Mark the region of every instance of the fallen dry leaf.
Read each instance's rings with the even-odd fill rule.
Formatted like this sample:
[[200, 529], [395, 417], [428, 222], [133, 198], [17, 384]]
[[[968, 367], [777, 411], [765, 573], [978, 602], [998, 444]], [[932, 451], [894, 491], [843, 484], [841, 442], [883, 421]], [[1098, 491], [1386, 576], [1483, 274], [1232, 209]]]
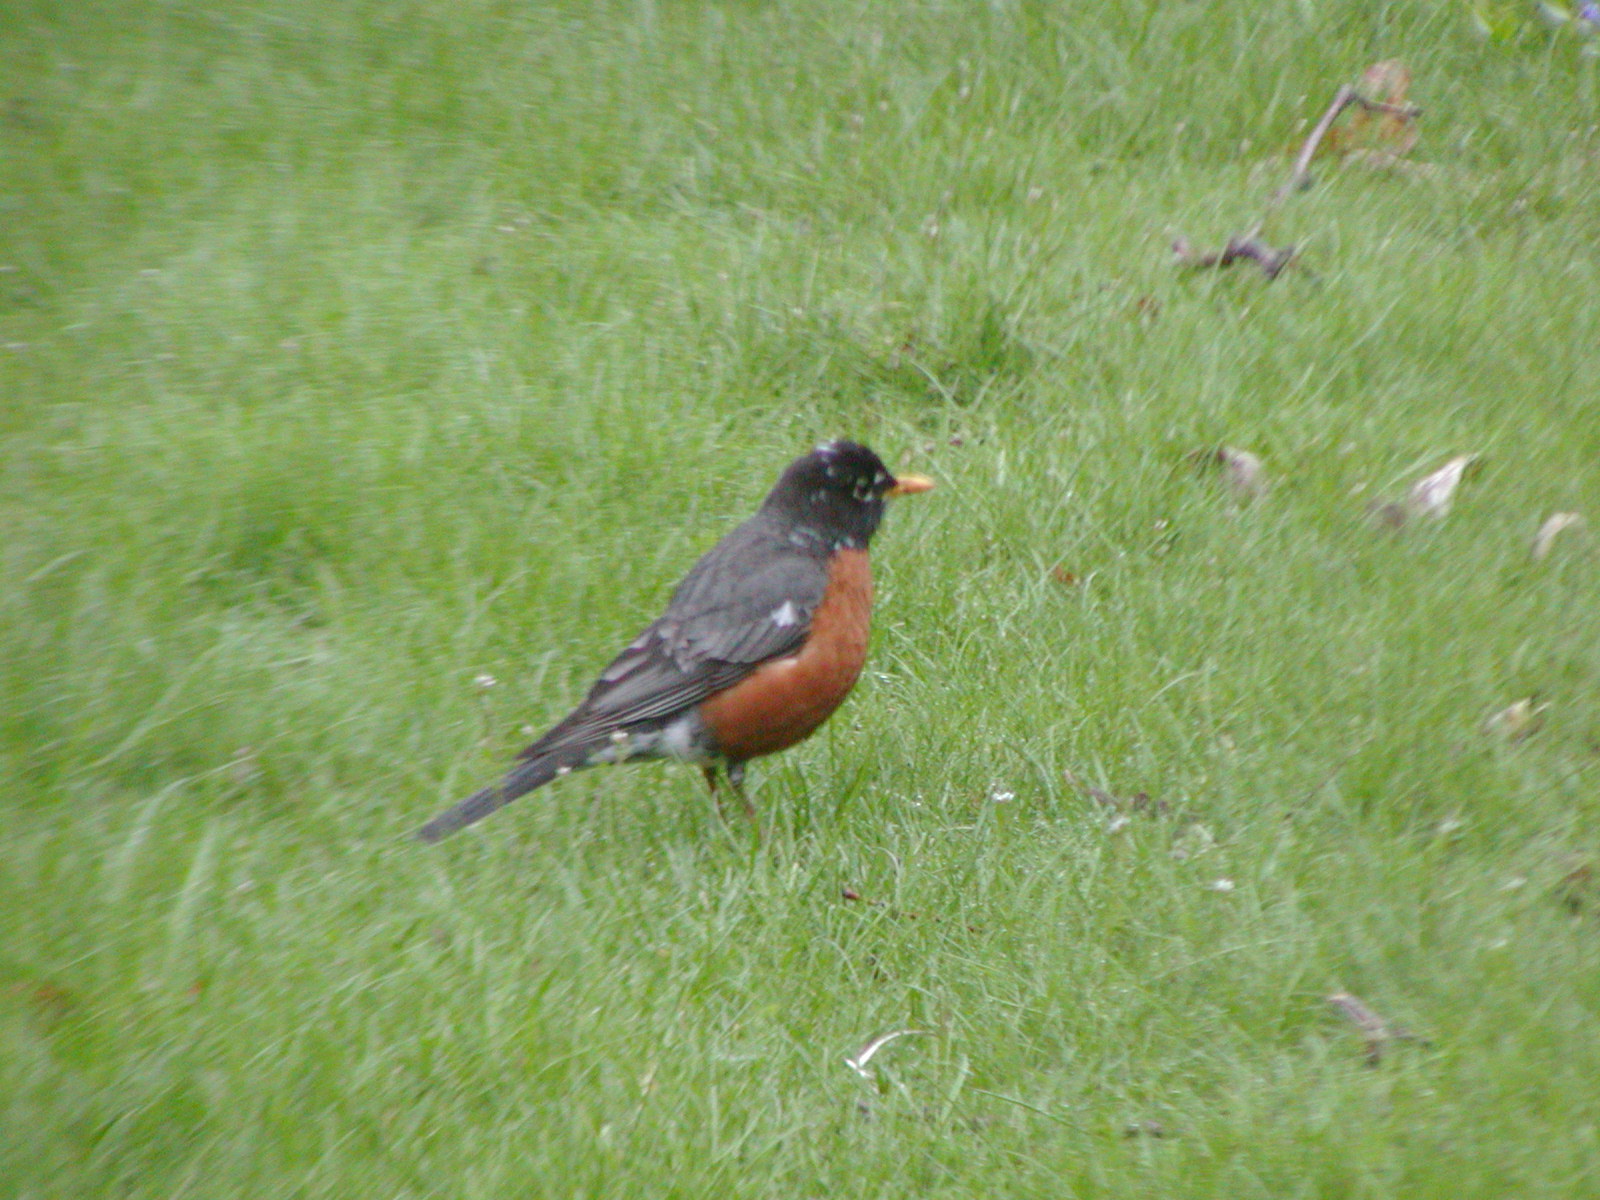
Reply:
[[1238, 500], [1247, 501], [1262, 495], [1268, 488], [1261, 459], [1253, 453], [1224, 444], [1214, 450], [1201, 450], [1190, 453], [1190, 460], [1222, 467], [1224, 483]]
[[[1404, 63], [1395, 58], [1376, 62], [1365, 71], [1357, 85], [1343, 87], [1301, 150], [1294, 175], [1281, 191], [1279, 197], [1309, 185], [1310, 179], [1306, 169], [1313, 158], [1337, 157], [1346, 164], [1360, 162], [1370, 166], [1394, 167], [1409, 170], [1416, 166], [1401, 160], [1418, 142], [1419, 134], [1416, 122], [1422, 110], [1406, 101], [1412, 75]], [[1353, 108], [1355, 113], [1341, 126], [1334, 125], [1341, 114]], [[1431, 168], [1422, 168], [1416, 173], [1431, 173]]]
[[[1359, 107], [1350, 121], [1348, 135], [1345, 139], [1346, 149], [1368, 160], [1395, 160], [1409, 152], [1416, 144], [1419, 136], [1414, 119], [1396, 112], [1374, 113]], [[1364, 98], [1402, 109], [1407, 106], [1407, 96], [1412, 76], [1405, 64], [1397, 59], [1386, 59], [1373, 64], [1363, 73], [1358, 89]]]
[[1569, 529], [1581, 528], [1584, 524], [1582, 516], [1575, 512], [1558, 512], [1553, 514], [1542, 523], [1535, 537], [1532, 548], [1532, 556], [1534, 560], [1541, 560], [1548, 555], [1557, 536]]
[[1391, 528], [1401, 528], [1412, 518], [1427, 516], [1439, 521], [1449, 513], [1456, 491], [1463, 479], [1476, 469], [1479, 459], [1476, 454], [1459, 455], [1416, 482], [1399, 502], [1375, 501], [1368, 505], [1367, 514], [1377, 524]]
[[1411, 81], [1411, 73], [1400, 59], [1386, 59], [1374, 63], [1363, 72], [1360, 85], [1361, 92], [1367, 99], [1380, 101], [1397, 106], [1404, 104]]
[[1228, 485], [1235, 495], [1242, 499], [1251, 499], [1265, 493], [1268, 487], [1261, 460], [1250, 452], [1231, 447], [1224, 446], [1217, 453], [1225, 468]]
[[1539, 730], [1543, 723], [1543, 716], [1551, 704], [1538, 702], [1536, 697], [1530, 696], [1519, 700], [1485, 718], [1480, 729], [1484, 735], [1498, 738], [1513, 744], [1520, 742]]
[[1075, 587], [1079, 582], [1078, 575], [1057, 564], [1050, 572], [1052, 578], [1059, 584], [1065, 587]]
[[1406, 498], [1406, 507], [1411, 515], [1432, 517], [1440, 520], [1448, 514], [1457, 488], [1469, 469], [1478, 462], [1478, 455], [1469, 454], [1457, 456], [1413, 485]]

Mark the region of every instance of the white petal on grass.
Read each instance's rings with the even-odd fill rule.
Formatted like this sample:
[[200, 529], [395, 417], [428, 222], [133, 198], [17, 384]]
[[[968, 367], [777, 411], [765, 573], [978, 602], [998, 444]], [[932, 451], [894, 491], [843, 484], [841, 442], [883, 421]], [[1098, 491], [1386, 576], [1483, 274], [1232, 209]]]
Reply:
[[928, 1032], [915, 1029], [903, 1029], [888, 1032], [871, 1039], [854, 1056], [845, 1058], [845, 1063], [864, 1078], [871, 1078], [866, 1068], [876, 1054], [889, 1043], [906, 1036], [928, 1036]]
[[1557, 536], [1566, 530], [1581, 527], [1584, 523], [1581, 515], [1574, 512], [1558, 512], [1553, 514], [1542, 523], [1533, 542], [1532, 557], [1539, 561], [1548, 555]]
[[1467, 470], [1477, 462], [1477, 455], [1467, 454], [1454, 458], [1416, 483], [1407, 495], [1406, 507], [1413, 515], [1425, 515], [1440, 519], [1448, 514], [1456, 490]]

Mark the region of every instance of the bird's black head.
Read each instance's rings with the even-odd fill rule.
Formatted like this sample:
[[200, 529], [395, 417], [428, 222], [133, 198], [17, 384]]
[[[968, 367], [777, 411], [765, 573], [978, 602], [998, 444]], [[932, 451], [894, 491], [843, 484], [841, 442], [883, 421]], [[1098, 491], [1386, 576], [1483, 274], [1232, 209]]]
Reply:
[[815, 450], [791, 463], [763, 504], [763, 511], [779, 515], [794, 527], [799, 537], [813, 536], [829, 549], [865, 548], [884, 517], [886, 498], [928, 490], [934, 485], [926, 477], [911, 475], [895, 478], [872, 450], [855, 442], [840, 440], [820, 444]]

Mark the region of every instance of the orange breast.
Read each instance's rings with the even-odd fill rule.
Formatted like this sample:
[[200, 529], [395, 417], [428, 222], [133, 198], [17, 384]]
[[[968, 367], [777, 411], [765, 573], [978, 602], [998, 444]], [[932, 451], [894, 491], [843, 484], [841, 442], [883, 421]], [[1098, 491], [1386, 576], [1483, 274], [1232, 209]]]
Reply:
[[745, 679], [704, 701], [699, 711], [722, 754], [736, 762], [780, 751], [799, 742], [818, 728], [844, 700], [858, 678], [866, 658], [873, 590], [869, 559], [865, 550], [842, 550], [831, 556], [826, 591], [812, 618], [810, 634], [798, 653], [765, 663]]

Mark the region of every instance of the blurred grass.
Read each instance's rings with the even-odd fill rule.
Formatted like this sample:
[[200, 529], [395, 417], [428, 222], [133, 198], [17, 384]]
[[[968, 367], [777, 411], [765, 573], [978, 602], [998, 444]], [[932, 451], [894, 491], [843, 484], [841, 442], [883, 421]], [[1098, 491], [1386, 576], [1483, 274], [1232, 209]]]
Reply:
[[[1593, 535], [1569, 533], [1537, 564], [1527, 546], [1552, 510], [1598, 518], [1595, 64], [1564, 31], [1483, 44], [1457, 6], [687, 5], [11, 5], [0, 57], [0, 796], [0, 1176], [17, 1195], [804, 1195], [1565, 1196], [1597, 1190], [1596, 904], [1600, 624]], [[897, 508], [878, 545], [880, 613], [869, 677], [823, 734], [756, 772], [767, 846], [717, 822], [693, 773], [653, 767], [572, 778], [433, 852], [403, 840], [415, 823], [496, 772], [532, 726], [559, 716], [701, 550], [752, 507], [788, 458], [825, 435], [855, 435], [942, 488]], [[1268, 232], [1305, 248], [1281, 281], [1175, 271], [1169, 233], [1214, 245], [1248, 223], [1336, 86], [1388, 55], [1407, 59], [1424, 112], [1420, 178], [1324, 166]], [[1362, 511], [1461, 451], [1485, 456], [1447, 520], [1379, 534]], [[1371, 1068], [1320, 998], [1342, 986], [1429, 1038]], [[1225, 440], [1262, 454], [1275, 487], [1242, 511], [1185, 456]], [[1484, 716], [1529, 694], [1550, 705], [1543, 729], [1514, 747], [1481, 735]], [[1143, 790], [1169, 806], [1115, 829], [1066, 774], [1124, 797]], [[928, 1029], [882, 1050], [867, 1082], [842, 1059], [890, 1028]]]

